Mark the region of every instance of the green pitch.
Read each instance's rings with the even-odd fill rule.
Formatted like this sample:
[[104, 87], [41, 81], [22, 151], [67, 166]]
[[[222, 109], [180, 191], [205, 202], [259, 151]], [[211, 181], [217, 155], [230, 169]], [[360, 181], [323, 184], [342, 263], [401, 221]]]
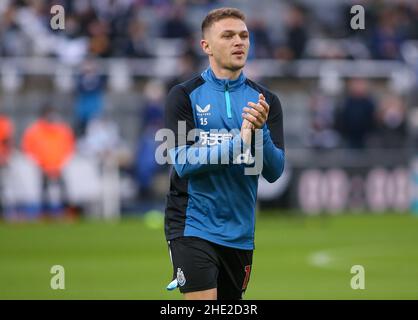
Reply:
[[[256, 233], [256, 246], [253, 269], [245, 299], [418, 299], [418, 218], [407, 214], [363, 215], [348, 214], [340, 216], [312, 217], [302, 217], [296, 213], [285, 217], [272, 213], [260, 215], [257, 220]], [[85, 221], [68, 224], [49, 224], [43, 223], [11, 225], [0, 223], [0, 299], [182, 299], [179, 291], [169, 292], [164, 289], [171, 279], [171, 266], [162, 228], [149, 228], [142, 219], [126, 219], [118, 223], [90, 222]], [[49, 283], [54, 275], [49, 272], [53, 265], [62, 265], [65, 270], [65, 290], [52, 290]], [[356, 275], [350, 273], [352, 265], [362, 265], [365, 270], [365, 289], [353, 290], [350, 285], [351, 278]]]

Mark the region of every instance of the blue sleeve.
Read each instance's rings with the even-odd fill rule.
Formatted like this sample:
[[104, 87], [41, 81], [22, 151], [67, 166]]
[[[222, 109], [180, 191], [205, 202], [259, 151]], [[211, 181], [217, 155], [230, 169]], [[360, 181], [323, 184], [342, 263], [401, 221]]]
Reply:
[[242, 148], [242, 139], [238, 133], [232, 140], [221, 142], [223, 143], [211, 146], [201, 146], [197, 143], [193, 145], [184, 145], [173, 148], [169, 150], [169, 154], [177, 174], [182, 178], [195, 174], [200, 174], [221, 169], [229, 164], [233, 163], [233, 157], [235, 148]]
[[283, 117], [281, 104], [276, 95], [272, 94], [271, 93], [269, 102], [270, 108], [268, 119], [263, 129], [263, 166], [262, 175], [269, 183], [275, 182], [280, 177], [284, 170], [285, 158], [283, 128]]
[[[239, 134], [235, 135], [231, 140], [226, 140], [219, 144], [211, 146], [203, 146], [193, 141], [187, 139], [190, 132], [196, 129], [193, 112], [189, 95], [186, 88], [181, 85], [177, 85], [171, 89], [166, 99], [165, 114], [165, 127], [173, 132], [175, 137], [174, 145], [168, 146], [168, 150], [171, 161], [178, 176], [182, 178], [195, 174], [200, 174], [211, 171], [220, 170], [232, 162], [235, 148], [241, 148], [242, 144], [242, 140]], [[185, 127], [181, 125], [181, 122], [185, 123]]]
[[270, 131], [266, 128], [263, 132], [263, 166], [262, 175], [267, 181], [271, 183], [276, 181], [280, 177], [284, 170], [285, 158], [285, 154], [283, 149], [276, 147], [272, 140], [270, 135]]

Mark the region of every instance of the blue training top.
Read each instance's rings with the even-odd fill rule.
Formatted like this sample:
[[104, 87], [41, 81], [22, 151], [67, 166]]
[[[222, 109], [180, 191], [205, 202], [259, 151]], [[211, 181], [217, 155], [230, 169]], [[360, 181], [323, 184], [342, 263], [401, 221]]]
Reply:
[[[246, 78], [243, 71], [236, 80], [218, 79], [209, 67], [202, 74], [171, 89], [166, 99], [165, 120], [166, 128], [171, 129], [175, 136], [175, 145], [169, 147], [169, 154], [174, 165], [170, 180], [170, 189], [167, 199], [165, 222], [165, 233], [168, 241], [182, 236], [195, 236], [217, 244], [240, 249], [254, 250], [255, 209], [259, 175], [247, 175], [245, 169], [252, 166], [244, 160], [253, 159], [257, 162], [257, 152], [262, 149], [262, 175], [270, 182], [276, 181], [283, 172], [285, 158], [284, 154], [283, 121], [281, 104], [277, 96], [265, 88]], [[244, 156], [249, 147], [244, 145], [239, 133], [243, 122], [242, 113], [248, 102], [258, 103], [260, 93], [262, 93], [270, 107], [268, 119], [262, 130], [259, 140], [253, 138], [250, 158]], [[198, 131], [191, 139], [189, 133], [193, 130]], [[236, 149], [244, 152], [237, 159]], [[201, 161], [192, 161], [197, 158]]]

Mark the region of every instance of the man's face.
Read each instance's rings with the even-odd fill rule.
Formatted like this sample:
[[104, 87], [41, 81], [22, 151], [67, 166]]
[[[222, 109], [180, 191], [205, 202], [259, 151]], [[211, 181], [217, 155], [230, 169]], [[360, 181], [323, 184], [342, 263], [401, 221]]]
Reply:
[[214, 23], [205, 31], [205, 38], [201, 42], [202, 48], [215, 62], [219, 67], [235, 71], [244, 68], [246, 61], [250, 44], [249, 39], [249, 33], [245, 24], [242, 20], [234, 18], [225, 18]]

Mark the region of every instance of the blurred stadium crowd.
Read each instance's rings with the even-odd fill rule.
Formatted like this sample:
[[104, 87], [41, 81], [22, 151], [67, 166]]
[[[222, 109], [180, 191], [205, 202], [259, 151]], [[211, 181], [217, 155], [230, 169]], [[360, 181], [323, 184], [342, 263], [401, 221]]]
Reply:
[[[1, 0], [0, 5], [0, 132], [1, 200], [3, 217], [9, 220], [36, 219], [42, 216], [62, 217], [75, 212], [101, 216], [113, 216], [118, 212], [145, 211], [160, 207], [167, 187], [167, 168], [157, 165], [154, 158], [156, 148], [155, 133], [163, 124], [164, 95], [172, 86], [193, 76], [208, 64], [199, 47], [201, 20], [209, 10], [222, 6], [237, 6], [246, 13], [252, 47], [249, 56], [248, 74], [269, 85], [279, 95], [284, 109], [286, 142], [290, 162], [295, 167], [306, 167], [297, 151], [302, 149], [312, 152], [306, 161], [315, 163], [314, 153], [318, 151], [346, 149], [367, 150], [383, 149], [390, 150], [412, 150], [416, 147], [415, 136], [418, 126], [417, 100], [418, 48], [418, 2], [405, 0], [335, 1], [306, 1], [136, 0]], [[360, 3], [365, 9], [366, 30], [353, 30], [350, 26], [350, 7]], [[65, 30], [50, 29], [51, 7], [58, 4], [65, 8]], [[321, 67], [325, 61], [342, 61], [348, 62], [342, 67]]]
[[[2, 38], [0, 46], [0, 56], [49, 56], [76, 55], [83, 57], [90, 55], [100, 57], [152, 57], [156, 55], [154, 42], [156, 38], [185, 39], [190, 51], [199, 56], [201, 52], [195, 52], [200, 35], [200, 18], [211, 9], [225, 4], [219, 0], [42, 0], [2, 0], [0, 7], [1, 24], [0, 31]], [[401, 44], [408, 39], [418, 39], [418, 5], [416, 1], [401, 0], [387, 1], [380, 0], [362, 1], [315, 1], [315, 5], [307, 1], [268, 1], [263, 2], [253, 14], [248, 14], [248, 26], [251, 31], [253, 47], [250, 58], [298, 59], [303, 58], [344, 58], [401, 59]], [[65, 8], [66, 18], [65, 30], [58, 35], [49, 28], [50, 8], [54, 5], [61, 5]], [[350, 28], [350, 7], [356, 3], [365, 7], [367, 28], [361, 32]], [[312, 38], [333, 39], [350, 39], [344, 44], [335, 42], [330, 45], [326, 43], [319, 43], [307, 48], [308, 40]], [[256, 7], [248, 1], [232, 1], [231, 3], [250, 10]], [[59, 37], [59, 46], [52, 44], [57, 42]], [[65, 52], [67, 47], [72, 53]]]

